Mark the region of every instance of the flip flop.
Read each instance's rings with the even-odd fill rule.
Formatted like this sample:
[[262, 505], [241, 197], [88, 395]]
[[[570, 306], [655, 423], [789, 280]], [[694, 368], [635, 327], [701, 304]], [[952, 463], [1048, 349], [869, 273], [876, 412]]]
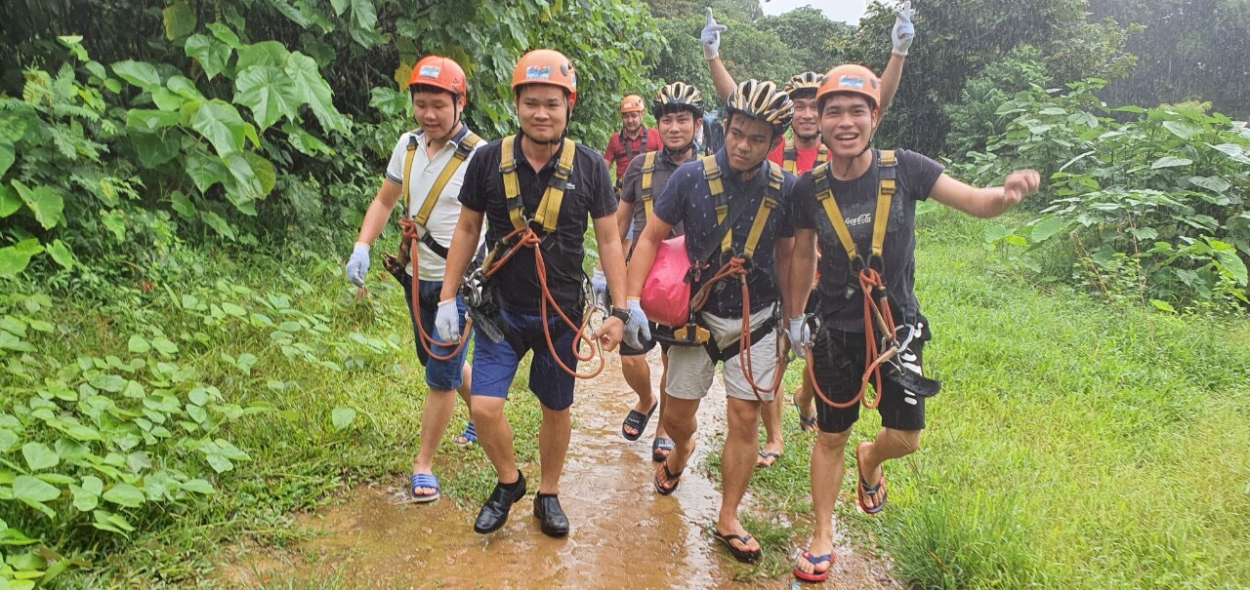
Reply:
[[[427, 503], [435, 501], [439, 499], [441, 490], [438, 480], [432, 473], [419, 473], [410, 475], [410, 491], [413, 501], [417, 503]], [[419, 494], [416, 492], [416, 488], [433, 488], [435, 491], [431, 493]]]
[[[883, 468], [881, 479], [874, 485], [870, 485], [865, 479], [861, 469], [860, 454], [862, 446], [869, 443], [865, 441], [858, 444], [855, 451], [856, 456], [858, 477], [857, 496], [857, 503], [860, 510], [867, 514], [875, 514], [880, 512], [884, 508], [887, 497], [886, 481]], [[880, 493], [880, 503], [872, 507], [868, 507], [866, 501], [866, 496], [874, 496]]]
[[802, 409], [799, 405], [797, 397], [796, 396], [793, 400], [794, 405], [798, 411], [800, 424], [800, 428], [802, 432], [812, 432], [818, 430], [817, 423], [817, 417], [813, 416], [809, 418], [804, 418]]
[[776, 452], [766, 451], [758, 451], [759, 460], [756, 464], [756, 468], [766, 468], [770, 467], [780, 458], [781, 454]]
[[664, 476], [664, 481], [672, 481], [672, 487], [665, 488], [661, 482], [659, 469], [655, 474], [653, 483], [656, 491], [662, 495], [670, 495], [677, 489], [680, 484], [680, 479], [684, 470], [673, 473], [669, 471], [666, 460], [660, 463]]
[[729, 534], [723, 534], [713, 528], [713, 536], [720, 542], [725, 545], [736, 560], [746, 563], [754, 563], [759, 561], [762, 556], [762, 549], [750, 550], [739, 548], [734, 546], [731, 541], [737, 540], [745, 547], [753, 538], [750, 534], [743, 535]]
[[454, 444], [463, 447], [470, 445], [477, 441], [477, 436], [474, 423], [469, 421], [464, 431], [453, 440]]
[[822, 563], [827, 563], [830, 565], [823, 570], [815, 570], [811, 573], [807, 573], [801, 570], [798, 565], [796, 558], [796, 563], [792, 570], [793, 575], [800, 580], [813, 583], [826, 581], [833, 562], [832, 554], [827, 554], [816, 556], [812, 555], [809, 551], [804, 551], [802, 558], [809, 562], [814, 567]]
[[[635, 410], [631, 409], [625, 420], [622, 424], [621, 434], [626, 440], [635, 441], [641, 437], [652, 415], [658, 407], [658, 400], [645, 415]], [[625, 430], [626, 425], [636, 429], [637, 433], [633, 435], [628, 434]]]
[[[675, 447], [674, 441], [666, 437], [656, 437], [653, 442], [652, 449], [652, 457], [654, 462], [664, 462], [668, 455]], [[660, 451], [664, 451], [662, 454]]]

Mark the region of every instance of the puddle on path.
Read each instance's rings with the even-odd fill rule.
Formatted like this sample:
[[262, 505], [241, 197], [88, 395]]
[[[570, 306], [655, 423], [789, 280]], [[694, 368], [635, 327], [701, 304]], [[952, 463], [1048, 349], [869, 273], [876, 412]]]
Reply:
[[[220, 571], [220, 580], [231, 587], [254, 587], [268, 580], [307, 580], [314, 587], [375, 588], [660, 588], [683, 589], [720, 588], [786, 588], [795, 583], [790, 578], [733, 583], [734, 562], [714, 545], [707, 530], [716, 517], [720, 493], [698, 469], [687, 469], [679, 490], [671, 496], [660, 496], [653, 490], [650, 448], [655, 419], [639, 442], [627, 442], [619, 435], [620, 421], [636, 399], [621, 376], [618, 357], [611, 353], [602, 377], [579, 384], [573, 412], [574, 430], [561, 486], [561, 501], [573, 527], [567, 539], [553, 539], [543, 535], [531, 513], [533, 492], [514, 507], [507, 525], [493, 535], [481, 536], [471, 530], [479, 498], [460, 511], [447, 499], [426, 506], [402, 502], [406, 491], [397, 486], [374, 484], [354, 489], [346, 502], [297, 519], [300, 526], [322, 533], [291, 552], [254, 547], [243, 550]], [[822, 588], [881, 589], [902, 587], [890, 579], [883, 562], [842, 544], [828, 582]], [[724, 395], [719, 376], [699, 413], [700, 437], [691, 465], [698, 466], [724, 426]], [[659, 350], [652, 352], [653, 380], [659, 385]], [[526, 467], [537, 485], [537, 465]], [[435, 460], [448, 470], [445, 456]]]

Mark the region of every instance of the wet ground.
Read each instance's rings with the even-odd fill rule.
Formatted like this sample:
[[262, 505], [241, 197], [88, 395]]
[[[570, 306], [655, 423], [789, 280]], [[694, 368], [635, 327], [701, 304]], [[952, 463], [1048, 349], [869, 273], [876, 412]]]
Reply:
[[[365, 486], [353, 491], [346, 502], [297, 519], [301, 526], [320, 533], [302, 546], [283, 550], [253, 546], [239, 554], [220, 570], [223, 583], [233, 587], [255, 587], [273, 579], [297, 587], [390, 588], [636, 588], [640, 589], [763, 588], [799, 587], [791, 577], [746, 583], [733, 581], [736, 563], [713, 543], [708, 529], [718, 513], [719, 491], [698, 467], [723, 427], [724, 395], [719, 376], [700, 410], [700, 441], [677, 493], [662, 497], [653, 490], [650, 445], [655, 419], [638, 442], [628, 442], [620, 436], [620, 422], [636, 398], [621, 377], [617, 356], [609, 354], [609, 365], [597, 380], [580, 382], [573, 411], [574, 430], [561, 487], [561, 501], [573, 527], [567, 539], [552, 539], [542, 534], [532, 513], [532, 492], [514, 507], [506, 527], [486, 537], [472, 532], [476, 500], [462, 510], [446, 499], [427, 506], [405, 502], [406, 489], [389, 483]], [[883, 561], [844, 545], [837, 548], [835, 564], [826, 584], [805, 587], [861, 589], [901, 588], [888, 575]], [[652, 352], [653, 380], [659, 385], [659, 350]], [[452, 467], [445, 456], [435, 460], [445, 474]], [[537, 486], [537, 465], [523, 467], [532, 473], [531, 489]]]

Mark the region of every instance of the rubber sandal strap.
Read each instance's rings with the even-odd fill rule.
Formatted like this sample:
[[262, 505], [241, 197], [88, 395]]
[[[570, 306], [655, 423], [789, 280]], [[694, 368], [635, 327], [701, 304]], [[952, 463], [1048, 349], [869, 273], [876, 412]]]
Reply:
[[442, 491], [437, 478], [433, 473], [419, 473], [410, 475], [410, 488], [431, 488]]

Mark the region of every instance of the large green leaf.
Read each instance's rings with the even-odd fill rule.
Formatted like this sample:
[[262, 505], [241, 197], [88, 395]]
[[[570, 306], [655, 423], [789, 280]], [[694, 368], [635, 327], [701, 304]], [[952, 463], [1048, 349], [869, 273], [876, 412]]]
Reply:
[[201, 193], [206, 193], [213, 184], [226, 181], [228, 177], [228, 172], [221, 159], [196, 151], [189, 155], [186, 160], [186, 171]]
[[241, 45], [238, 36], [226, 25], [222, 23], [209, 23], [205, 25], [213, 34], [216, 38], [227, 44], [230, 48], [238, 49]]
[[290, 53], [284, 45], [277, 41], [267, 41], [243, 46], [238, 49], [238, 59], [236, 63], [236, 71], [244, 71], [253, 66], [259, 65], [283, 67], [287, 64]]
[[244, 154], [235, 152], [223, 158], [229, 173], [230, 178], [227, 184], [229, 190], [227, 196], [237, 207], [243, 202], [261, 198], [266, 194], [259, 178]]
[[210, 102], [200, 105], [192, 122], [192, 128], [203, 135], [214, 147], [218, 154], [224, 157], [243, 148], [244, 136], [244, 123], [234, 106], [218, 99], [214, 99]]
[[22, 453], [28, 466], [31, 471], [38, 471], [54, 467], [59, 464], [60, 460], [59, 456], [47, 445], [43, 443], [34, 441], [25, 443], [22, 447]]
[[17, 196], [16, 192], [6, 185], [0, 185], [0, 218], [8, 217], [22, 207], [22, 200]]
[[15, 161], [15, 149], [13, 145], [10, 141], [4, 139], [0, 139], [0, 176], [3, 176]]
[[41, 503], [53, 501], [60, 496], [61, 492], [58, 488], [32, 476], [22, 475], [16, 477], [13, 482], [13, 497], [47, 514], [51, 517], [56, 514]]
[[35, 238], [30, 238], [4, 248], [0, 248], [0, 277], [13, 277], [26, 268], [31, 257], [43, 251], [43, 248]]
[[167, 127], [176, 126], [180, 118], [176, 109], [172, 111], [148, 109], [132, 109], [127, 112], [126, 123], [127, 127], [147, 131], [153, 131]]
[[231, 47], [217, 38], [200, 34], [196, 34], [189, 37], [184, 46], [184, 50], [187, 56], [196, 59], [210, 80], [224, 70], [226, 66], [232, 51]]
[[191, 80], [181, 75], [172, 75], [165, 83], [166, 88], [183, 98], [199, 102], [203, 102], [207, 100]]
[[237, 237], [226, 220], [214, 212], [206, 210], [201, 210], [199, 214], [202, 221], [221, 235], [233, 240]]
[[334, 108], [332, 100], [332, 90], [320, 74], [316, 62], [311, 58], [296, 51], [289, 56], [285, 70], [288, 76], [294, 81], [297, 95], [301, 101], [306, 102], [311, 108], [322, 126], [329, 130], [346, 133], [350, 127], [350, 122]]
[[179, 153], [180, 145], [179, 136], [172, 133], [152, 133], [135, 130], [130, 133], [132, 144], [141, 164], [146, 168], [154, 168], [176, 158]]
[[161, 87], [161, 78], [155, 67], [150, 63], [126, 60], [113, 64], [113, 71], [119, 77], [133, 85], [150, 91]]
[[67, 269], [74, 268], [77, 264], [77, 260], [72, 251], [68, 246], [60, 240], [56, 238], [52, 243], [45, 246], [47, 252], [57, 264]]
[[32, 189], [28, 187], [19, 180], [13, 179], [12, 184], [25, 204], [34, 212], [36, 219], [44, 229], [51, 229], [63, 220], [64, 199], [56, 188], [46, 185], [39, 185]]
[[253, 173], [260, 183], [262, 192], [261, 197], [267, 196], [274, 188], [276, 184], [276, 171], [274, 165], [268, 160], [257, 152], [244, 152], [244, 155], [252, 169]]
[[1153, 169], [1157, 169], [1173, 167], [1187, 166], [1193, 164], [1193, 161], [1189, 159], [1173, 156], [1164, 156], [1154, 162], [1151, 167]]
[[89, 512], [97, 508], [100, 494], [103, 492], [103, 481], [92, 475], [83, 477], [81, 486], [71, 484], [70, 489], [74, 497], [73, 503], [76, 509], [82, 512]]
[[332, 409], [332, 425], [336, 431], [340, 431], [346, 429], [355, 419], [357, 412], [354, 408], [348, 407], [340, 406]]
[[132, 508], [141, 506], [144, 502], [146, 498], [142, 491], [132, 485], [124, 483], [116, 483], [102, 494], [102, 498], [109, 502], [123, 506]]
[[174, 40], [189, 34], [195, 30], [197, 22], [195, 11], [185, 0], [179, 0], [163, 9], [163, 22], [167, 40]]
[[286, 123], [282, 126], [282, 130], [288, 134], [288, 141], [294, 148], [308, 156], [329, 155], [334, 155], [335, 151], [329, 146], [312, 134], [292, 123]]
[[261, 130], [268, 128], [284, 116], [291, 120], [296, 118], [299, 106], [302, 101], [296, 91], [295, 83], [281, 68], [274, 66], [254, 66], [239, 73], [236, 79], [236, 91], [234, 102], [248, 107]]

